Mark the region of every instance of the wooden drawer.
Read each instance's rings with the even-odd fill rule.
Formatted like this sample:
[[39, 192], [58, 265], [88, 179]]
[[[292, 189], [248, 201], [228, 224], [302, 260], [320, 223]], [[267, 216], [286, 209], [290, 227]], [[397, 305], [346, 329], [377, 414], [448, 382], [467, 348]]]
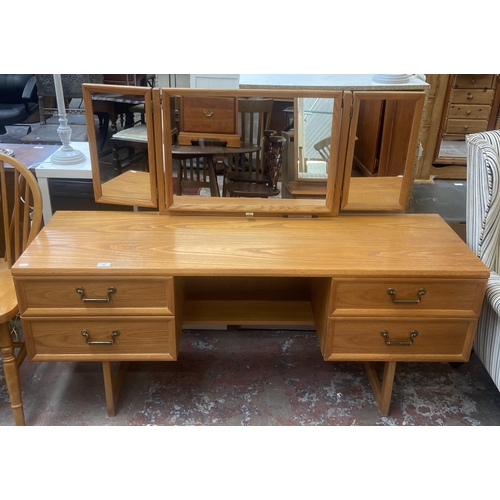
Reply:
[[[95, 314], [99, 315], [120, 314], [160, 314], [165, 315], [174, 314], [173, 285], [173, 277], [147, 278], [126, 278], [109, 276], [105, 278], [101, 277], [68, 277], [35, 279], [37, 278], [16, 278], [15, 281], [21, 314], [26, 316], [50, 314], [55, 314], [53, 310], [68, 309], [74, 310], [73, 314]], [[82, 301], [82, 295], [84, 299], [105, 299], [109, 298], [109, 302]], [[109, 287], [113, 287], [116, 291], [108, 294]], [[76, 292], [79, 286], [83, 293]]]
[[237, 134], [237, 102], [236, 98], [228, 97], [203, 97], [183, 96], [181, 99], [181, 117], [180, 126], [182, 132], [225, 134]]
[[495, 75], [467, 75], [457, 75], [455, 79], [454, 88], [492, 88], [494, 83]]
[[[334, 320], [330, 319], [328, 326], [323, 348], [323, 355], [326, 360], [393, 361], [468, 361], [477, 322], [476, 320], [437, 320], [411, 319], [399, 320], [392, 318], [366, 318], [362, 320], [353, 318], [344, 318]], [[411, 345], [387, 345], [386, 341], [395, 343], [402, 342]], [[417, 335], [411, 339], [411, 332], [417, 331]], [[387, 332], [387, 338], [382, 336], [380, 332]]]
[[451, 93], [450, 100], [450, 104], [457, 104], [461, 103], [468, 104], [486, 104], [491, 105], [494, 95], [494, 90], [491, 89], [487, 90], [479, 90], [457, 89], [453, 89]]
[[461, 119], [488, 120], [492, 108], [488, 105], [479, 105], [453, 104], [449, 106], [448, 118]]
[[447, 121], [445, 133], [450, 134], [470, 134], [485, 131], [488, 125], [488, 120], [479, 120], [457, 119], [450, 119]]
[[[394, 279], [368, 280], [361, 282], [354, 280], [333, 280], [329, 312], [329, 316], [356, 316], [363, 315], [378, 316], [398, 314], [404, 315], [417, 314], [428, 316], [430, 312], [434, 315], [441, 315], [471, 317], [478, 315], [480, 310], [484, 286], [484, 282], [472, 280], [431, 280], [423, 278], [410, 280]], [[418, 303], [393, 302], [394, 296], [387, 292], [392, 288], [395, 292], [395, 300], [404, 300], [417, 301], [419, 297], [418, 293], [420, 289], [424, 289], [425, 293], [421, 295]]]
[[[112, 318], [86, 317], [59, 317], [55, 318], [45, 317], [22, 319], [22, 323], [29, 359], [35, 361], [103, 361], [126, 360], [176, 360], [178, 348], [173, 317], [117, 317]], [[91, 342], [99, 341], [109, 342], [114, 341], [109, 345], [89, 345], [81, 331], [87, 331]], [[121, 333], [117, 336], [112, 337], [112, 332], [117, 330]]]

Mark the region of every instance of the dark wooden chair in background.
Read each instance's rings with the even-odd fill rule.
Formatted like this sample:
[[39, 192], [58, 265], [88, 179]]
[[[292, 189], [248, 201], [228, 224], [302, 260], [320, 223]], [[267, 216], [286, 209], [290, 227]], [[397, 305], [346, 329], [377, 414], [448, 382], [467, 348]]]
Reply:
[[279, 196], [281, 191], [278, 185], [281, 172], [285, 142], [285, 137], [274, 135], [274, 131], [267, 131], [269, 134], [264, 138], [262, 179], [266, 179], [264, 183], [260, 178], [258, 182], [254, 182], [250, 179], [245, 181], [228, 181], [226, 187], [227, 191], [231, 197], [256, 197], [263, 198]]
[[264, 140], [264, 132], [270, 128], [271, 118], [274, 103], [273, 99], [267, 98], [240, 98], [238, 101], [238, 131], [242, 142], [253, 144], [260, 146], [258, 150], [250, 153], [234, 155], [227, 155], [224, 159], [223, 197], [227, 194], [226, 187], [229, 182], [245, 182], [245, 181], [266, 183], [267, 179], [264, 174], [262, 149]]

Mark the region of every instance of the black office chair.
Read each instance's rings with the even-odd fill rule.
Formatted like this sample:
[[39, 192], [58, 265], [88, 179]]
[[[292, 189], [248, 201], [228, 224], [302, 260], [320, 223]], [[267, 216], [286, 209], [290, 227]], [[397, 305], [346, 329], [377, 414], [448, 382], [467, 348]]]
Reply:
[[[0, 74], [0, 136], [7, 132], [5, 126], [9, 126], [21, 124], [38, 110], [39, 107], [35, 75], [27, 74]], [[28, 127], [27, 133], [31, 133], [31, 126], [27, 124], [22, 124]]]

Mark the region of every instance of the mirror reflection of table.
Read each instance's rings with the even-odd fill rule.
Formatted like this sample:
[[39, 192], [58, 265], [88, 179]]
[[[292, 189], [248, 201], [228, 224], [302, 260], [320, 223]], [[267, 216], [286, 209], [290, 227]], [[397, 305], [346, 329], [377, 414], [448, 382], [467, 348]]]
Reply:
[[[146, 124], [141, 124], [139, 125], [124, 129], [114, 134], [111, 139], [113, 146], [112, 152], [113, 154], [113, 158], [112, 162], [115, 170], [120, 172], [128, 165], [147, 158], [147, 145], [148, 141], [147, 128]], [[126, 148], [129, 149], [127, 159], [120, 159], [120, 149]], [[147, 169], [147, 160], [143, 163]]]
[[172, 158], [175, 160], [183, 160], [208, 157], [210, 160], [209, 181], [209, 185], [212, 196], [220, 196], [220, 188], [217, 179], [217, 175], [218, 165], [225, 169], [223, 163], [224, 159], [228, 160], [230, 165], [234, 163], [234, 159], [237, 155], [241, 155], [258, 151], [260, 147], [259, 145], [250, 143], [240, 143], [240, 147], [228, 147], [224, 145], [217, 145], [212, 142], [200, 140], [197, 144], [187, 146], [175, 144], [172, 145]]
[[93, 96], [93, 109], [95, 113], [102, 113], [107, 115], [107, 123], [111, 122], [111, 128], [113, 132], [117, 132], [117, 127], [116, 123], [119, 118], [123, 121], [124, 117], [124, 123], [120, 124], [124, 127], [127, 128], [133, 125], [133, 114], [131, 110], [132, 107], [144, 104], [144, 99], [140, 96], [124, 96], [120, 94], [98, 94]]
[[[210, 178], [209, 185], [211, 190], [212, 196], [220, 196], [220, 189], [217, 180], [217, 164], [221, 159], [230, 157], [241, 154], [258, 151], [260, 148], [257, 144], [243, 143], [238, 148], [215, 145], [209, 145], [199, 144], [188, 146], [180, 146], [175, 143], [172, 147], [172, 157], [179, 160], [185, 159], [209, 157], [210, 161]], [[131, 196], [135, 199], [142, 200], [145, 204], [150, 198], [151, 183], [149, 172], [144, 172], [131, 169], [122, 171], [119, 175], [101, 184], [103, 195], [110, 198], [122, 198], [127, 195]], [[136, 144], [147, 144], [147, 136], [140, 126], [129, 129], [124, 129], [118, 139], [127, 143], [133, 139]], [[137, 133], [133, 134], [134, 128]]]

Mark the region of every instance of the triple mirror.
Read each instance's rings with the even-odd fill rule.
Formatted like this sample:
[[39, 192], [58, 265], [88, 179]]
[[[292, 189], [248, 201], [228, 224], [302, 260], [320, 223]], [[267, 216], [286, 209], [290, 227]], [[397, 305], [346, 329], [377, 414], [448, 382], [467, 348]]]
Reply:
[[333, 216], [343, 211], [386, 210], [404, 212], [408, 199], [424, 98], [423, 92], [362, 92], [315, 90], [247, 90], [152, 88], [83, 84], [83, 92], [93, 173], [95, 197], [98, 202], [157, 209], [161, 213], [184, 214], [275, 215]]

